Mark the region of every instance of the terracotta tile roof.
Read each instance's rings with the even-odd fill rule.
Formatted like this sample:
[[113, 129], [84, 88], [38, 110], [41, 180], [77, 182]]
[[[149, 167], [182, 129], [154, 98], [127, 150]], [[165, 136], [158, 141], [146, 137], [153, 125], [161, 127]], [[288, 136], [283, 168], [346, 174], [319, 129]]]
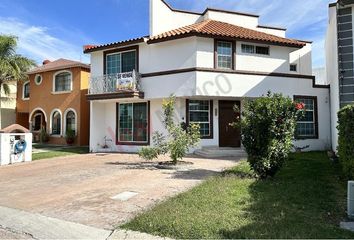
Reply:
[[292, 39], [284, 38], [250, 29], [227, 23], [213, 20], [206, 20], [200, 22], [173, 30], [151, 37], [148, 41], [148, 43], [153, 43], [157, 42], [164, 41], [171, 39], [181, 38], [191, 36], [200, 36], [217, 37], [234, 39], [243, 40], [264, 42], [272, 44], [302, 48], [305, 44], [305, 43]]
[[58, 70], [63, 69], [75, 67], [80, 67], [88, 69], [90, 69], [90, 65], [82, 63], [82, 62], [75, 61], [61, 58], [61, 59], [56, 60], [40, 66], [33, 69], [26, 73], [28, 74], [32, 74], [50, 71], [54, 70]]
[[98, 50], [108, 49], [114, 47], [119, 47], [127, 45], [134, 44], [142, 42], [144, 42], [145, 38], [148, 38], [148, 36], [144, 37], [136, 38], [120, 41], [107, 44], [97, 45], [86, 45], [82, 48], [84, 48], [84, 53], [87, 53], [92, 52]]

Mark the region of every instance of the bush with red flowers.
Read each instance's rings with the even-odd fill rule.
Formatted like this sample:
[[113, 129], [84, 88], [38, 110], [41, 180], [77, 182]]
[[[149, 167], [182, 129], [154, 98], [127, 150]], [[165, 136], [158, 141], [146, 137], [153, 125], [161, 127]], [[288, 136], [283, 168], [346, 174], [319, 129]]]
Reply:
[[305, 106], [304, 104], [295, 102], [290, 97], [285, 97], [281, 94], [273, 94], [269, 92], [267, 95], [252, 101], [246, 101], [241, 116], [241, 121], [233, 125], [241, 127], [242, 137], [242, 143], [246, 150], [248, 155], [248, 161], [251, 167], [260, 178], [265, 178], [269, 176], [274, 176], [284, 163], [292, 149], [297, 120], [303, 113]]

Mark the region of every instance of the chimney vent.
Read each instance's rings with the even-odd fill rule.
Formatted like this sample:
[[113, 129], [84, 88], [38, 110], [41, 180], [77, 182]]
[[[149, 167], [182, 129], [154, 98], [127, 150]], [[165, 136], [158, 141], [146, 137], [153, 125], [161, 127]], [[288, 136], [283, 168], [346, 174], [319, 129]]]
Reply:
[[50, 60], [44, 60], [43, 63], [43, 65], [45, 65], [51, 62]]

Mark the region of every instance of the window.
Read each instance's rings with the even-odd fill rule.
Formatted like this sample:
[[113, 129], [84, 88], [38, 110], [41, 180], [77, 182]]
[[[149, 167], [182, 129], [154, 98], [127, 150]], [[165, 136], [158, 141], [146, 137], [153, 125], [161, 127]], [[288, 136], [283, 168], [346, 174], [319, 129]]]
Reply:
[[269, 47], [257, 46], [256, 47], [256, 54], [267, 55], [269, 55]]
[[241, 45], [242, 49], [242, 52], [245, 53], [254, 54], [255, 52], [255, 47], [252, 45], [243, 44]]
[[118, 53], [114, 53], [106, 55], [106, 74], [112, 74], [130, 72], [137, 68], [136, 50], [132, 50], [134, 51], [130, 51]]
[[290, 64], [290, 71], [297, 72], [297, 64]]
[[36, 85], [40, 85], [42, 82], [42, 76], [38, 74], [35, 76], [35, 81]]
[[70, 111], [67, 111], [65, 118], [65, 129], [66, 127], [65, 131], [66, 133], [69, 129], [72, 130], [76, 135], [76, 115], [74, 111], [72, 110], [68, 110]]
[[317, 98], [315, 97], [300, 96], [296, 96], [295, 99], [296, 102], [301, 102], [305, 104], [305, 112], [304, 117], [298, 119], [297, 126], [296, 134], [297, 138], [317, 138], [318, 134], [317, 125], [318, 125], [317, 114]]
[[233, 46], [232, 42], [219, 41], [218, 40], [216, 44], [217, 60], [217, 68], [226, 69], [233, 69]]
[[200, 126], [200, 134], [202, 138], [211, 137], [212, 135], [211, 122], [212, 114], [211, 116], [212, 110], [212, 101], [204, 100], [189, 100], [187, 105], [188, 113], [188, 119], [187, 124], [193, 123], [201, 125]]
[[71, 91], [72, 89], [72, 76], [71, 72], [64, 71], [66, 72], [57, 73], [54, 77], [54, 92], [64, 92]]
[[30, 84], [31, 83], [27, 82], [23, 84], [23, 99], [29, 99], [30, 97]]
[[118, 142], [135, 143], [146, 143], [149, 141], [148, 126], [148, 103], [133, 103], [117, 104], [118, 108]]
[[51, 134], [54, 135], [60, 135], [61, 133], [61, 113], [57, 110], [53, 112], [51, 118]]
[[242, 53], [252, 54], [269, 55], [270, 51], [270, 49], [269, 47], [261, 46], [257, 46], [246, 44], [242, 44], [241, 47]]

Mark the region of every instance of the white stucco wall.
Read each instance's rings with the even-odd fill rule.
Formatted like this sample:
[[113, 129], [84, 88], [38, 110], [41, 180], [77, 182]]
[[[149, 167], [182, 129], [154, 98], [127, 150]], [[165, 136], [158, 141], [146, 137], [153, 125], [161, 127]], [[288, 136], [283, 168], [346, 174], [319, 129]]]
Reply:
[[331, 111], [331, 127], [332, 147], [335, 152], [338, 145], [338, 132], [336, 128], [338, 119], [337, 116], [340, 107], [339, 98], [339, 82], [338, 75], [339, 77], [338, 68], [338, 52], [337, 45], [338, 47], [337, 40], [337, 27], [336, 8], [332, 6], [329, 10], [329, 19], [325, 44], [326, 62], [326, 68], [327, 80], [330, 85]]
[[188, 37], [190, 38], [185, 38], [171, 41], [163, 42], [156, 44], [141, 44], [139, 51], [139, 69], [141, 73], [147, 73], [179, 69], [195, 67], [196, 60], [197, 38], [195, 37]]
[[285, 38], [286, 36], [286, 32], [285, 30], [275, 29], [264, 27], [262, 27], [258, 26], [255, 30], [266, 33], [274, 35]]
[[257, 17], [244, 15], [238, 14], [234, 14], [223, 12], [216, 11], [212, 10], [209, 10], [205, 13], [204, 18], [206, 20], [213, 20], [230, 23], [231, 24], [248, 28], [255, 29], [257, 28], [259, 18]]
[[150, 0], [150, 36], [154, 36], [167, 31], [192, 24], [198, 21], [202, 17], [197, 14], [191, 14], [173, 11], [166, 6], [161, 0]]
[[306, 46], [302, 48], [290, 53], [290, 63], [293, 64], [297, 64], [297, 73], [305, 75], [312, 75], [312, 44], [310, 43], [306, 43]]
[[[312, 75], [311, 69], [312, 68], [311, 61], [311, 47], [308, 47], [304, 50], [298, 50], [293, 48], [270, 45], [262, 44], [253, 44], [258, 46], [270, 46], [270, 55], [250, 54], [242, 53], [241, 46], [243, 44], [252, 44], [252, 43], [237, 41], [236, 44], [236, 70], [267, 72], [294, 73], [290, 71], [290, 66], [289, 59], [292, 52], [308, 52], [309, 50], [309, 54], [305, 57], [303, 55], [299, 54], [292, 55], [293, 60], [298, 62], [300, 67], [300, 74]], [[214, 67], [214, 39], [207, 38], [203, 38], [197, 37], [197, 54], [196, 65], [197, 67], [212, 68]], [[295, 55], [301, 58], [300, 59], [296, 59]]]

